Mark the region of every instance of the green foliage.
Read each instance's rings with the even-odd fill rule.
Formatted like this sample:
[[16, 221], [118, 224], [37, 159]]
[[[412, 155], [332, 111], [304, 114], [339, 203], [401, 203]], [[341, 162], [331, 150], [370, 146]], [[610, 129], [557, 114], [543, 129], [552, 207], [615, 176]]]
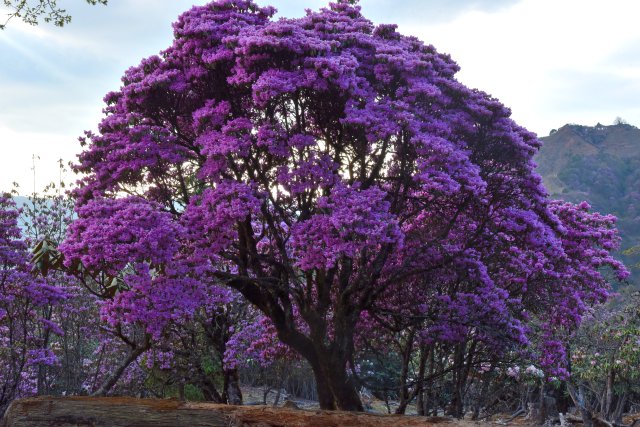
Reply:
[[205, 399], [202, 390], [195, 385], [191, 384], [186, 384], [184, 387], [184, 395], [186, 400], [189, 401], [204, 401]]
[[356, 370], [363, 384], [373, 392], [380, 397], [385, 395], [394, 399], [397, 398], [398, 386], [398, 378], [402, 369], [400, 356], [394, 352], [390, 352], [386, 354], [372, 354], [361, 359]]
[[[9, 21], [13, 18], [17, 18], [30, 25], [38, 25], [41, 19], [46, 23], [52, 23], [56, 26], [61, 27], [71, 22], [72, 17], [66, 10], [59, 7], [56, 0], [3, 0], [3, 5], [9, 9], [5, 23], [0, 25], [0, 29], [4, 29]], [[91, 5], [98, 5], [96, 4], [106, 5], [109, 0], [84, 0]]]
[[213, 375], [218, 374], [222, 371], [222, 367], [220, 361], [209, 356], [206, 356], [202, 359], [201, 364], [203, 372], [207, 375]]
[[[618, 226], [623, 243], [623, 248], [629, 248], [635, 245], [640, 239], [640, 195], [637, 191], [640, 181], [640, 158], [622, 158], [609, 154], [603, 153], [597, 156], [572, 156], [567, 165], [557, 176], [565, 183], [567, 191], [561, 196], [569, 201], [577, 202], [581, 199], [587, 199], [596, 211], [613, 214], [618, 218]], [[640, 254], [634, 251], [623, 251], [619, 256], [627, 265], [637, 265], [640, 261]]]
[[637, 391], [640, 372], [637, 367], [640, 366], [640, 301], [640, 295], [638, 292], [624, 298], [624, 302], [617, 301], [611, 305], [601, 308], [592, 319], [585, 322], [580, 331], [575, 337], [574, 350], [571, 356], [572, 370], [572, 379], [592, 384], [592, 388], [597, 388], [597, 384], [604, 384], [608, 376], [613, 375], [616, 382], [615, 388], [621, 390], [632, 388]]

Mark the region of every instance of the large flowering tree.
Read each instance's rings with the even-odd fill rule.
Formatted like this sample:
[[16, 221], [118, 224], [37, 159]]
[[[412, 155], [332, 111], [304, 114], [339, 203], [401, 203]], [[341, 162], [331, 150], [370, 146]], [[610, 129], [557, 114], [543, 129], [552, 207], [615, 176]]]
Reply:
[[[555, 330], [573, 326], [586, 306], [607, 296], [606, 282], [597, 269], [609, 264], [623, 276], [625, 270], [608, 255], [615, 238], [611, 222], [595, 220], [579, 209], [550, 205], [531, 158], [540, 145], [536, 137], [512, 121], [508, 109], [483, 92], [467, 88], [454, 78], [459, 67], [446, 55], [412, 37], [401, 36], [393, 25], [373, 26], [353, 1], [343, 0], [298, 19], [273, 20], [274, 8], [262, 8], [247, 0], [220, 0], [185, 12], [174, 25], [174, 45], [125, 72], [122, 88], [105, 96], [107, 106], [98, 133], [87, 133], [76, 170], [84, 175], [76, 192], [79, 217], [62, 249], [67, 264], [122, 277], [126, 294], [113, 300], [113, 315], [151, 320], [155, 328], [197, 306], [201, 285], [233, 287], [269, 319], [281, 340], [308, 361], [315, 373], [321, 408], [363, 409], [352, 377], [355, 330], [365, 331], [366, 313], [385, 315], [420, 309], [419, 315], [436, 317], [423, 333], [426, 339], [459, 340], [471, 331], [486, 343], [528, 343], [530, 313], [552, 312], [543, 328], [552, 344]], [[159, 299], [131, 299], [131, 291], [159, 288]], [[171, 305], [181, 298], [178, 311]]]

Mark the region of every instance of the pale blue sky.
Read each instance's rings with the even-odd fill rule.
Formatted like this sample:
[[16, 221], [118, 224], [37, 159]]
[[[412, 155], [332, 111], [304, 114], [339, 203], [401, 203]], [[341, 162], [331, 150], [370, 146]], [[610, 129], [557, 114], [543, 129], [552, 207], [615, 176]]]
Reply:
[[[609, 125], [618, 115], [634, 125], [640, 125], [640, 27], [637, 23], [640, 7], [638, 0], [424, 0], [361, 0], [362, 12], [375, 22], [398, 23], [401, 32], [414, 35], [450, 55], [463, 67], [458, 78], [464, 83], [490, 93], [509, 106], [518, 122], [541, 136], [566, 123], [593, 125], [598, 122]], [[101, 116], [102, 98], [108, 91], [118, 88], [123, 71], [143, 58], [166, 48], [171, 42], [171, 24], [182, 11], [207, 1], [181, 0], [110, 0], [107, 7], [91, 7], [78, 0], [60, 0], [59, 4], [71, 12], [74, 21], [62, 29], [43, 24], [33, 28], [14, 19], [0, 35], [0, 141], [2, 148], [0, 159], [0, 190], [9, 189], [13, 181], [19, 181], [24, 195], [32, 189], [31, 155], [36, 153], [40, 158], [36, 163], [36, 188], [42, 188], [47, 182], [58, 179], [56, 159], [73, 160], [80, 147], [76, 139], [86, 129], [95, 129]], [[258, 0], [259, 4], [277, 6], [280, 16], [300, 16], [306, 8], [316, 9], [327, 4], [326, 0]]]

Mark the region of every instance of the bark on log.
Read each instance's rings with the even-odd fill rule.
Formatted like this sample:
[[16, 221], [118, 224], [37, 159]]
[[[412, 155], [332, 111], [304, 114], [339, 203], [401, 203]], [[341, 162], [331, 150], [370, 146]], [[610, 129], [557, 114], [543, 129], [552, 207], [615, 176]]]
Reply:
[[118, 397], [36, 397], [13, 401], [0, 423], [0, 427], [177, 427], [276, 427], [330, 427], [351, 426], [356, 427], [373, 426], [394, 426], [398, 427], [431, 426], [437, 424], [459, 424], [455, 421], [439, 418], [387, 415], [378, 415], [332, 411], [310, 411], [260, 406], [236, 406], [207, 403], [181, 402], [177, 400], [141, 399]]
[[[613, 427], [613, 424], [599, 417], [594, 417], [593, 416], [592, 421], [594, 427]], [[579, 423], [583, 424], [584, 423], [583, 418], [572, 414], [567, 414], [565, 417], [566, 420], [575, 423]]]
[[127, 426], [146, 427], [156, 426], [160, 427], [179, 426], [183, 422], [191, 427], [225, 427], [229, 425], [229, 418], [222, 412], [190, 407], [177, 400], [82, 397], [69, 397], [65, 398], [49, 397], [38, 397], [17, 400], [12, 403], [5, 414], [1, 427], [96, 427], [100, 426], [121, 427]]

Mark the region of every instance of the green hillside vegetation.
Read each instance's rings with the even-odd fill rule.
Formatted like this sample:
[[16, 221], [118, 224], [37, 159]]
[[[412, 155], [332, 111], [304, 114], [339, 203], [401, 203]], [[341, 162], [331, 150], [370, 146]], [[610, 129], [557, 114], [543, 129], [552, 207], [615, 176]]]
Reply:
[[[544, 144], [536, 158], [538, 169], [547, 188], [553, 197], [573, 202], [588, 201], [596, 211], [613, 214], [618, 217], [618, 225], [623, 240], [622, 251], [640, 245], [640, 129], [628, 124], [620, 123], [609, 126], [598, 124], [592, 127], [570, 124], [566, 125], [542, 139]], [[640, 263], [640, 255], [636, 250], [618, 254], [620, 258], [630, 267]], [[630, 281], [640, 285], [640, 271], [633, 267]]]

